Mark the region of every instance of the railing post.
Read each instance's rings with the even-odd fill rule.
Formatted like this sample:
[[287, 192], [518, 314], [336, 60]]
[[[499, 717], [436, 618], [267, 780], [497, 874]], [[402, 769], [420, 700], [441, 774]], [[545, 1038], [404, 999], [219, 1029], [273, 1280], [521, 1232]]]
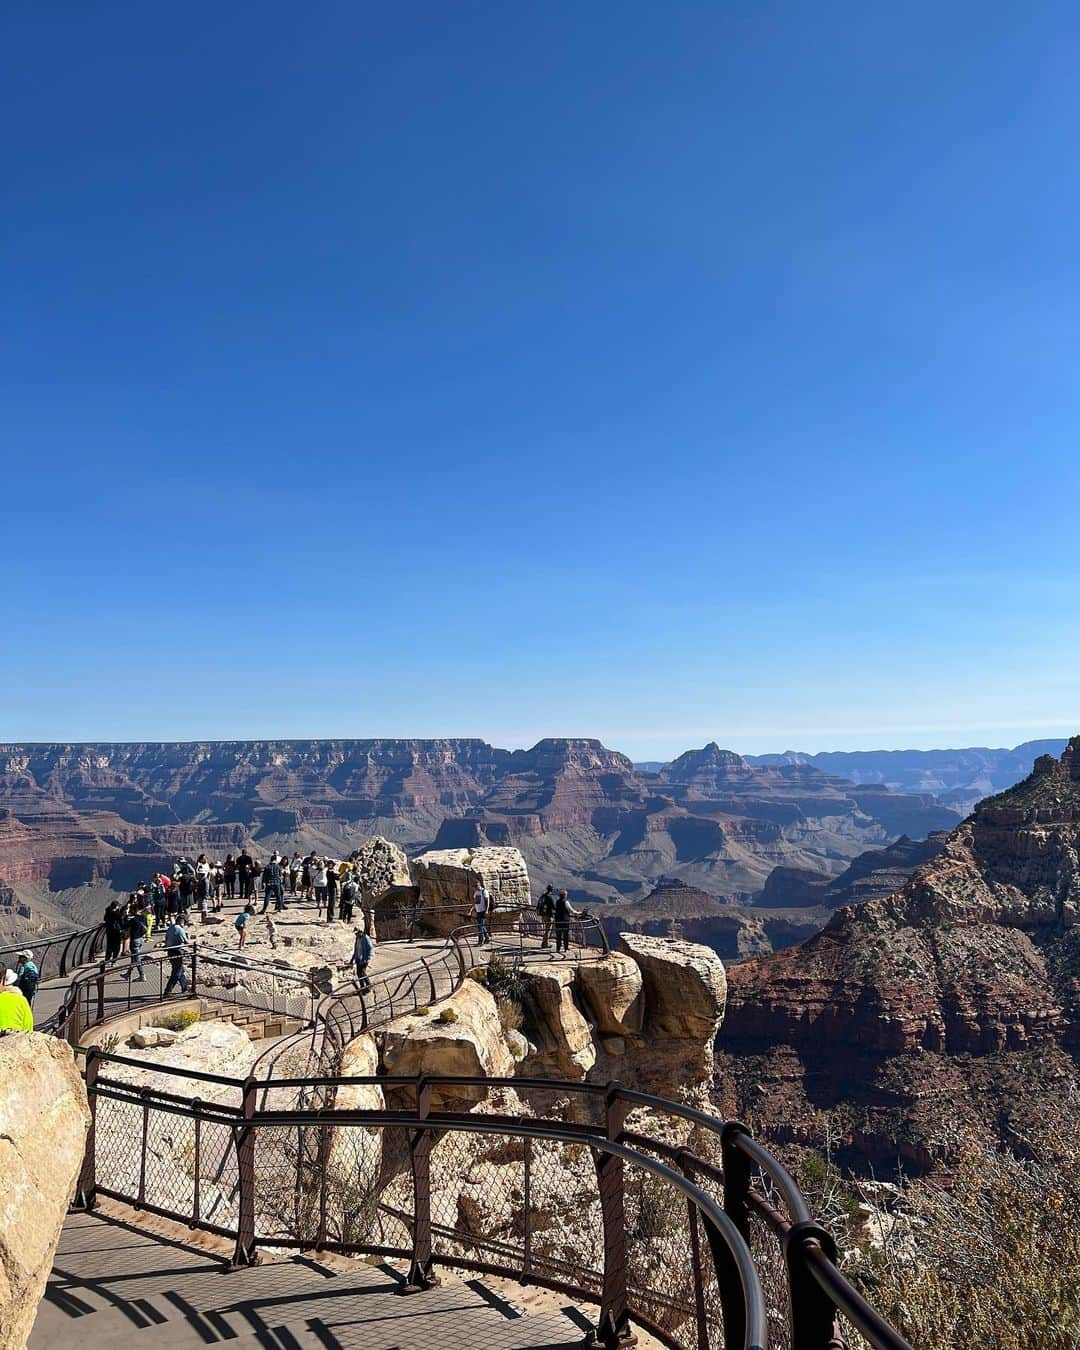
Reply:
[[[421, 1127], [410, 1132], [409, 1143], [414, 1199], [414, 1210], [412, 1259], [406, 1283], [398, 1289], [403, 1294], [419, 1292], [437, 1285], [440, 1281], [434, 1272], [431, 1233], [430, 1186], [430, 1154], [432, 1146], [432, 1135], [429, 1129]], [[424, 1120], [430, 1115], [431, 1085], [423, 1076], [417, 1080], [416, 1095], [416, 1112], [419, 1120]]]
[[721, 1132], [722, 1166], [724, 1178], [724, 1209], [745, 1241], [750, 1245], [750, 1235], [748, 1201], [750, 1190], [752, 1167], [750, 1158], [738, 1147], [738, 1137], [752, 1132], [742, 1123], [736, 1120], [725, 1122]]
[[104, 1020], [105, 1012], [105, 988], [106, 966], [102, 961], [99, 971], [96, 983], [97, 989], [97, 1020], [99, 1023]]
[[[709, 1350], [708, 1318], [705, 1297], [705, 1284], [697, 1206], [688, 1196], [686, 1201], [691, 1247], [690, 1253], [694, 1292], [698, 1350]], [[693, 1182], [697, 1179], [690, 1149], [681, 1149], [679, 1155], [679, 1163], [684, 1176]]]
[[319, 1214], [316, 1247], [317, 1252], [324, 1250], [327, 1238], [328, 1216], [328, 1175], [330, 1152], [330, 1132], [327, 1124], [319, 1124], [318, 1154], [320, 1181]]
[[833, 1350], [846, 1344], [837, 1325], [837, 1311], [831, 1299], [814, 1278], [806, 1263], [805, 1244], [809, 1241], [817, 1241], [830, 1261], [836, 1263], [837, 1253], [835, 1241], [826, 1229], [812, 1220], [793, 1224], [784, 1237], [784, 1254], [787, 1267], [791, 1324], [791, 1350]]
[[256, 1110], [257, 1081], [250, 1076], [243, 1085], [242, 1111], [243, 1123], [236, 1131], [236, 1144], [238, 1168], [239, 1211], [237, 1241], [229, 1268], [234, 1269], [255, 1264], [258, 1259], [255, 1246], [255, 1128], [252, 1123]]
[[90, 1120], [79, 1177], [71, 1208], [79, 1210], [92, 1210], [96, 1203], [96, 1121], [98, 1106], [96, 1089], [100, 1052], [97, 1047], [92, 1047], [87, 1051], [85, 1071], [85, 1084], [89, 1106]]
[[[598, 1325], [585, 1344], [595, 1350], [615, 1350], [619, 1347], [637, 1344], [629, 1321], [624, 1183], [624, 1166], [621, 1158], [596, 1149], [594, 1154], [604, 1234], [604, 1265], [602, 1299]], [[627, 1106], [619, 1094], [619, 1084], [609, 1083], [605, 1099], [605, 1134], [608, 1141], [616, 1142], [624, 1129]]]
[[191, 974], [190, 993], [193, 997], [197, 996], [198, 976], [198, 950], [197, 941], [193, 941], [191, 948]]

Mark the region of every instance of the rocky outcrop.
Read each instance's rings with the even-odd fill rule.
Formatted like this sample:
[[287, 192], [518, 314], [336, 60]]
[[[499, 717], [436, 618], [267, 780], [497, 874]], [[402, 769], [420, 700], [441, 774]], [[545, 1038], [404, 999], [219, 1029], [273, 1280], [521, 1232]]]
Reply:
[[1064, 1103], [1080, 1089], [1080, 929], [1075, 922], [1080, 894], [1080, 738], [1075, 738], [1060, 760], [1046, 759], [1023, 784], [980, 805], [973, 817], [953, 832], [941, 852], [890, 897], [839, 910], [823, 931], [803, 946], [731, 968], [729, 1010], [718, 1045], [724, 1110], [745, 1115], [776, 1138], [821, 1138], [826, 1128], [853, 1156], [889, 1164], [901, 1155], [911, 1167], [925, 1168], [946, 1157], [959, 1129], [970, 1124], [1021, 1147], [1048, 1105]]
[[0, 1350], [22, 1350], [29, 1337], [82, 1161], [89, 1116], [85, 1091], [70, 1048], [56, 1039], [37, 1034], [0, 1035], [0, 1297]]
[[597, 1056], [590, 1027], [574, 1001], [575, 968], [567, 966], [552, 965], [524, 971], [522, 977], [542, 1043], [531, 1065], [539, 1076], [562, 1077], [571, 1080], [584, 1079], [595, 1064]]
[[[397, 1019], [380, 1034], [383, 1068], [387, 1074], [410, 1076], [424, 1074], [462, 1076], [504, 1077], [514, 1074], [514, 1059], [504, 1039], [495, 1000], [479, 982], [467, 979], [458, 990], [438, 1005], [437, 1012], [429, 1009]], [[486, 1095], [481, 1089], [455, 1087], [444, 1090], [437, 1088], [433, 1094], [433, 1105], [452, 1109], [462, 1102], [474, 1102]]]
[[531, 905], [529, 873], [521, 852], [515, 847], [482, 846], [475, 848], [457, 848], [428, 851], [414, 859], [413, 866], [419, 893], [419, 903], [424, 925], [440, 933], [471, 922], [473, 896], [478, 885], [482, 883], [492, 898], [494, 914], [514, 914]]
[[623, 934], [620, 939], [621, 950], [631, 956], [643, 973], [646, 1027], [667, 1037], [699, 1043], [710, 1049], [724, 1015], [727, 993], [727, 982], [723, 963], [707, 948], [684, 941], [664, 941], [635, 934]]
[[642, 968], [630, 954], [613, 951], [608, 958], [600, 961], [584, 961], [577, 968], [577, 981], [584, 1002], [598, 1032], [608, 1036], [629, 1036], [641, 1033], [644, 1012]]

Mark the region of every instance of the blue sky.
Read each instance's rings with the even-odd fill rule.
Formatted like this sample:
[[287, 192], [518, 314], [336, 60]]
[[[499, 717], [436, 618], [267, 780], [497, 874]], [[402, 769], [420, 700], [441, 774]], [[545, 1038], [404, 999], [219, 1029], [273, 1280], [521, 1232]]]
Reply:
[[1070, 4], [868, 4], [210, 4], [113, 3], [6, 6], [0, 34], [4, 207], [0, 220], [0, 430], [6, 530], [0, 610], [0, 737], [16, 739], [475, 734], [511, 746], [549, 734], [594, 734], [640, 758], [659, 758], [712, 738], [744, 751], [993, 743], [1080, 730], [1080, 578], [1076, 527], [1080, 477], [1080, 183], [1078, 175], [1080, 16]]

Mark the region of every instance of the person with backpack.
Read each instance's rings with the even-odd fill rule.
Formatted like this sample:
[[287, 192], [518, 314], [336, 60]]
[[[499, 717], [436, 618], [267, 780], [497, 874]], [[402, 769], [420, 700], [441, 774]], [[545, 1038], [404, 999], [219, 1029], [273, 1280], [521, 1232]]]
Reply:
[[341, 890], [340, 919], [344, 922], [352, 922], [354, 906], [359, 895], [359, 887], [354, 875], [350, 872], [346, 877]]
[[549, 883], [537, 903], [537, 913], [542, 922], [542, 938], [541, 945], [544, 949], [549, 947], [556, 902], [553, 886]]
[[164, 938], [164, 947], [170, 961], [170, 974], [163, 991], [163, 998], [171, 993], [174, 986], [178, 984], [182, 995], [188, 992], [188, 982], [184, 968], [186, 951], [188, 944], [188, 934], [180, 921], [174, 921], [166, 930]]
[[125, 918], [119, 901], [113, 899], [107, 907], [103, 917], [105, 930], [106, 946], [105, 959], [109, 962], [119, 959], [126, 931]]
[[554, 906], [554, 918], [555, 948], [556, 952], [568, 952], [570, 927], [571, 919], [579, 916], [579, 912], [570, 904], [566, 890], [561, 890]]
[[487, 922], [491, 907], [490, 895], [481, 881], [477, 885], [473, 898], [473, 902], [477, 925], [477, 946], [489, 945], [491, 940]]
[[40, 980], [40, 972], [33, 959], [33, 950], [26, 949], [18, 953], [16, 971], [16, 985], [32, 1008]]
[[238, 932], [239, 944], [239, 948], [243, 948], [245, 944], [248, 919], [255, 914], [255, 910], [254, 905], [248, 904], [236, 917], [234, 921], [234, 926]]
[[355, 933], [353, 959], [356, 971], [357, 982], [360, 992], [367, 992], [370, 988], [370, 980], [368, 976], [368, 970], [374, 951], [375, 945], [373, 940], [363, 927], [357, 926]]
[[236, 887], [237, 865], [230, 851], [226, 856], [223, 866], [223, 877], [225, 897], [231, 899], [235, 898]]

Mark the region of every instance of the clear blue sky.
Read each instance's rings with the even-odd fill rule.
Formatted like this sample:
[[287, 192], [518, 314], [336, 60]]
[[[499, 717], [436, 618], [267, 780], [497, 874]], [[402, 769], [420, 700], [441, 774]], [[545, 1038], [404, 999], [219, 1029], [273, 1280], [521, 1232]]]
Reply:
[[0, 737], [18, 739], [472, 734], [514, 746], [548, 734], [594, 734], [640, 758], [658, 758], [713, 738], [742, 751], [1008, 742], [1080, 729], [1080, 179], [1080, 15], [1071, 4], [460, 3], [79, 3], [6, 5], [0, 30], [3, 163], [0, 390], [4, 501]]

